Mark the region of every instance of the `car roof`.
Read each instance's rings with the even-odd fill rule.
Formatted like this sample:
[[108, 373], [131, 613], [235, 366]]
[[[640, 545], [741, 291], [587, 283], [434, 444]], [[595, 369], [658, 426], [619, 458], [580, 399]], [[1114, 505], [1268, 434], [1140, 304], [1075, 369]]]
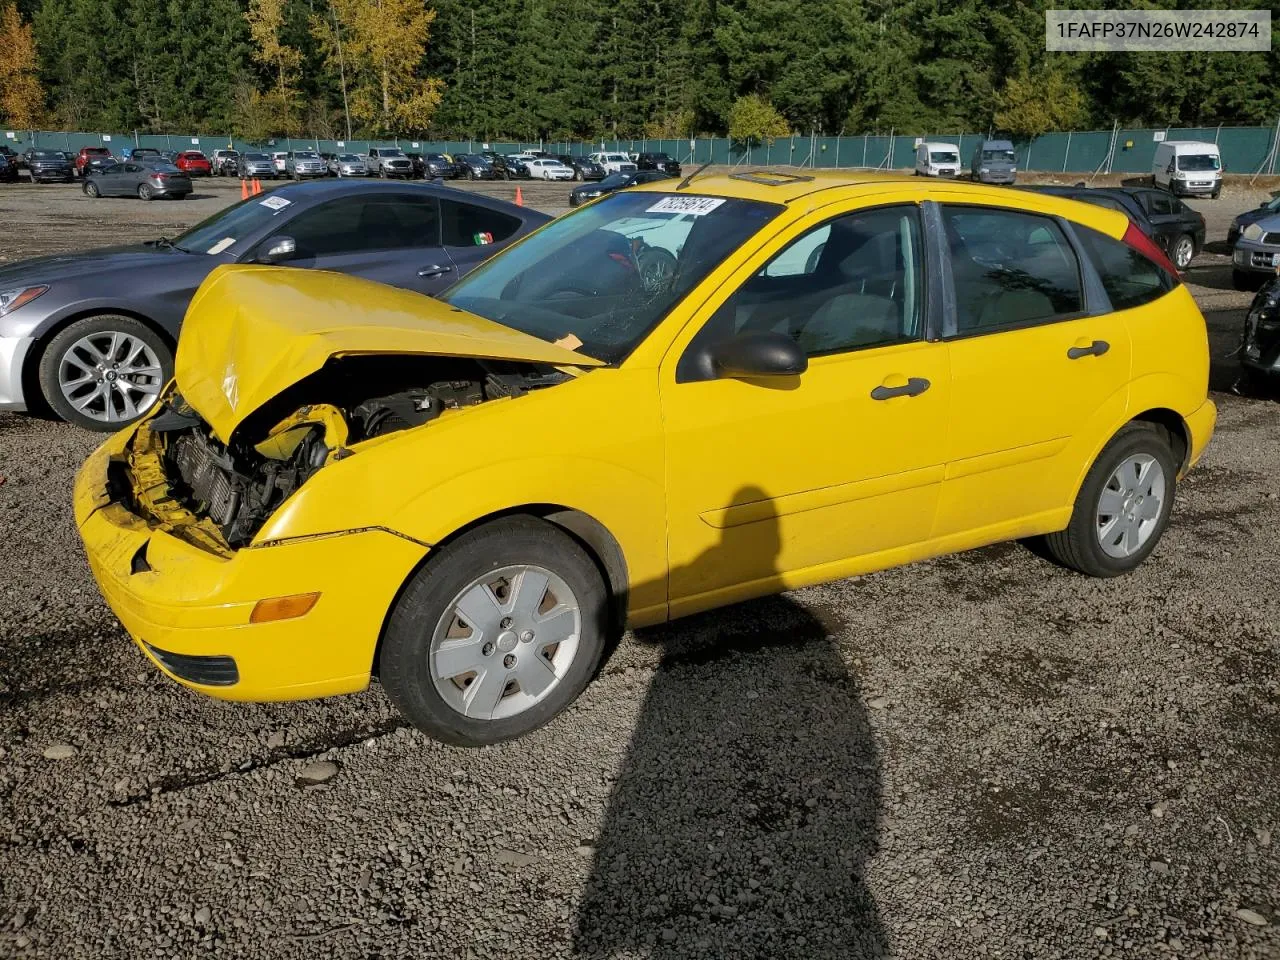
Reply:
[[959, 148], [955, 143], [945, 142], [937, 141], [939, 142], [924, 142], [919, 145], [929, 149], [939, 148], [952, 149], [958, 152]]
[[376, 179], [322, 179], [299, 183], [291, 183], [274, 189], [269, 193], [273, 197], [280, 197], [297, 203], [309, 205], [362, 192], [402, 193], [416, 191], [448, 199], [453, 199], [543, 222], [552, 218], [529, 207], [519, 208], [508, 202], [487, 195], [429, 182], [399, 182]]
[[[896, 173], [871, 171], [810, 171], [805, 174], [776, 170], [755, 170], [723, 174], [695, 175], [683, 190], [679, 185], [686, 182], [673, 177], [637, 185], [631, 190], [744, 199], [788, 205], [819, 200], [823, 203], [887, 193], [910, 193], [919, 195], [920, 199], [944, 199], [951, 202], [962, 202], [966, 199], [989, 201], [996, 205], [1034, 207], [1040, 212], [1057, 212], [1109, 233], [1121, 234], [1128, 219], [1118, 212], [1038, 191], [1011, 191], [1008, 187], [948, 179], [925, 179]], [[1042, 198], [1026, 204], [1033, 197]]]

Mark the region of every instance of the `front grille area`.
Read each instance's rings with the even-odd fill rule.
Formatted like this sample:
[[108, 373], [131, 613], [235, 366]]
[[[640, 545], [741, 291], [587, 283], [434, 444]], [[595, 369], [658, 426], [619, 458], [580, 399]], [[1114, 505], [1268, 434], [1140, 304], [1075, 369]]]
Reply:
[[239, 678], [237, 665], [233, 658], [228, 656], [201, 656], [178, 654], [159, 649], [149, 644], [145, 644], [146, 648], [164, 668], [179, 678], [192, 683], [210, 686], [230, 686], [236, 684]]

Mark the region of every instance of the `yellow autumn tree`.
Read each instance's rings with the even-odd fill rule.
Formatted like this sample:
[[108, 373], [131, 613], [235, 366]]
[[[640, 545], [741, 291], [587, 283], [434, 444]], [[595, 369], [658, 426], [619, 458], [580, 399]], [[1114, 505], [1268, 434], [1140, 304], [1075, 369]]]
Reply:
[[44, 93], [38, 78], [36, 48], [30, 24], [23, 22], [15, 4], [9, 2], [0, 8], [0, 115], [13, 127], [32, 129], [42, 122], [44, 110]]
[[391, 133], [426, 129], [441, 99], [444, 87], [441, 80], [419, 76], [435, 12], [427, 9], [422, 0], [330, 0], [330, 14], [313, 16], [310, 27], [331, 66], [340, 68], [349, 91], [350, 115], [359, 121]]

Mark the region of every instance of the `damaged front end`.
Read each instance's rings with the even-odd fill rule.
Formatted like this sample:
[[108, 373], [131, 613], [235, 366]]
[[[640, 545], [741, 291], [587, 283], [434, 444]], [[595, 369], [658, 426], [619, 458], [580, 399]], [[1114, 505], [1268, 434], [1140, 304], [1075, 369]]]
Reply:
[[262, 526], [308, 479], [331, 463], [359, 453], [362, 445], [490, 401], [510, 399], [572, 379], [563, 369], [536, 363], [436, 357], [352, 356], [331, 358], [319, 371], [301, 380], [243, 419], [225, 443], [176, 389], [161, 404], [162, 409], [139, 424], [118, 466], [128, 471], [113, 484], [136, 514], [186, 541], [225, 558], [250, 543]]

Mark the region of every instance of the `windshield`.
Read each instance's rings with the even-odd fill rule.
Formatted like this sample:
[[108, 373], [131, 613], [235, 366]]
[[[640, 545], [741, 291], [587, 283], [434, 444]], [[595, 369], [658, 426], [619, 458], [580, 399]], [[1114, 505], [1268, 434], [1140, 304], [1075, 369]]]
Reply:
[[289, 201], [274, 194], [267, 197], [251, 197], [213, 215], [177, 237], [173, 243], [174, 248], [190, 253], [221, 254], [246, 237], [257, 232], [289, 205]]
[[61, 160], [65, 159], [60, 151], [36, 151], [32, 154], [34, 158], [40, 160]]
[[1215, 171], [1220, 169], [1220, 158], [1215, 155], [1183, 155], [1178, 157], [1178, 169], [1182, 171]]
[[1011, 163], [1015, 163], [1015, 152], [1012, 150], [983, 150], [982, 157], [983, 162]]
[[597, 187], [611, 188], [615, 188], [623, 186], [630, 182], [632, 179], [631, 174], [615, 173], [607, 176], [598, 182]]
[[348, 163], [363, 162], [363, 158], [358, 155], [352, 154], [344, 154], [339, 157], [339, 162]]
[[392, 158], [403, 157], [404, 153], [400, 150], [394, 149], [379, 149], [379, 156]]
[[313, 152], [294, 152], [294, 160], [318, 160], [319, 156]]
[[263, 162], [268, 161], [271, 159], [269, 155], [262, 153], [247, 153], [242, 156], [247, 161], [256, 161]]
[[[776, 216], [782, 207], [756, 201], [646, 192], [614, 195], [559, 219], [458, 282], [442, 298], [450, 304], [547, 341], [559, 343], [611, 364], [622, 361], [681, 298], [703, 280], [720, 262]], [[644, 266], [657, 261], [671, 266], [651, 272]]]
[[83, 152], [87, 155], [93, 155], [97, 156], [108, 155], [109, 151], [105, 148], [84, 148]]
[[932, 151], [930, 155], [931, 162], [936, 164], [941, 163], [958, 163], [959, 158], [957, 153], [949, 151]]

